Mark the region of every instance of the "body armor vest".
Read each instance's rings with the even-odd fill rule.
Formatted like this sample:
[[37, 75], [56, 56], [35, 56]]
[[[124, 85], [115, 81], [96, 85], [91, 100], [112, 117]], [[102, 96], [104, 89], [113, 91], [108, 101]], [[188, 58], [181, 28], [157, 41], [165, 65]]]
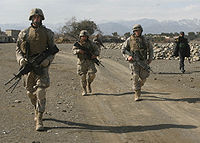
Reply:
[[130, 50], [133, 52], [139, 51], [139, 59], [142, 60], [146, 60], [147, 58], [147, 46], [148, 46], [143, 36], [137, 37], [135, 35], [131, 35], [130, 40]]
[[48, 44], [47, 39], [48, 41], [47, 31], [45, 27], [41, 26], [40, 27], [36, 29], [32, 27], [29, 28], [29, 33], [28, 31], [27, 39], [29, 43], [29, 56], [30, 56], [40, 53], [44, 51], [48, 48]]
[[[91, 42], [92, 41], [87, 40], [89, 41], [80, 42], [79, 40], [79, 44], [85, 49], [91, 52], [91, 53], [95, 53], [95, 50]], [[85, 54], [79, 54], [78, 57], [80, 60], [85, 60], [90, 58]]]

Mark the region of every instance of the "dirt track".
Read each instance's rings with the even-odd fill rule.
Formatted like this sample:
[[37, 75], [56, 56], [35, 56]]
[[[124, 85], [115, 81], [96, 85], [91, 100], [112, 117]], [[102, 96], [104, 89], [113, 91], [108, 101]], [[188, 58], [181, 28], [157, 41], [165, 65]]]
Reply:
[[93, 85], [94, 94], [84, 97], [80, 95], [81, 92], [79, 83], [79, 79], [76, 73], [76, 57], [71, 54], [71, 45], [57, 45], [61, 50], [57, 55], [50, 69], [51, 85], [47, 92], [47, 106], [44, 118], [44, 123], [46, 131], [42, 132], [37, 132], [34, 130], [33, 109], [26, 95], [21, 83], [17, 87], [13, 93], [6, 93], [3, 83], [11, 77], [13, 73], [16, 73], [19, 68], [15, 59], [15, 44], [0, 44], [0, 81], [2, 85], [0, 88], [0, 106], [1, 112], [0, 125], [0, 142], [4, 143], [9, 142], [17, 142], [24, 143], [34, 142], [47, 143], [51, 142], [90, 143], [166, 143], [200, 143], [200, 83], [200, 63], [186, 64], [186, 74], [180, 74], [177, 67], [179, 61], [153, 61], [152, 68], [157, 74], [151, 74], [142, 91], [142, 102], [134, 102], [133, 98], [133, 94], [128, 65], [124, 60], [119, 50], [106, 50], [102, 51], [102, 62], [106, 68], [98, 67], [97, 77]]

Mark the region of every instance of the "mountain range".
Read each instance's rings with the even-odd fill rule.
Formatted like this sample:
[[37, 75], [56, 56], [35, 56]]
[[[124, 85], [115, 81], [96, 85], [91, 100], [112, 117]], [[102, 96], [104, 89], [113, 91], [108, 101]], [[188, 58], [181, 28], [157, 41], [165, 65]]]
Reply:
[[150, 33], [154, 34], [165, 33], [173, 33], [183, 31], [186, 33], [191, 32], [200, 32], [200, 19], [184, 19], [176, 21], [171, 20], [165, 21], [160, 21], [153, 19], [141, 19], [139, 20], [128, 21], [124, 21], [112, 22], [102, 23], [98, 25], [101, 31], [105, 34], [111, 34], [114, 32], [118, 32], [119, 35], [122, 35], [127, 32], [132, 32], [132, 28], [134, 24], [141, 24], [144, 30], [144, 33]]
[[[200, 19], [189, 19], [175, 20], [171, 20], [159, 21], [155, 19], [145, 19], [147, 18], [143, 19], [128, 21], [124, 21], [110, 22], [106, 22], [97, 24], [100, 29], [103, 33], [105, 35], [110, 35], [114, 32], [116, 32], [120, 35], [122, 35], [127, 32], [132, 32], [132, 28], [134, 24], [141, 24], [144, 30], [144, 33], [150, 33], [154, 34], [165, 33], [171, 33], [183, 31], [186, 33], [191, 32], [200, 32]], [[23, 29], [27, 27], [27, 24], [0, 24], [0, 27], [2, 31], [5, 31], [7, 29], [15, 29], [19, 30]], [[52, 29], [55, 32], [59, 32], [59, 31], [64, 24], [60, 23], [56, 24], [43, 24]]]

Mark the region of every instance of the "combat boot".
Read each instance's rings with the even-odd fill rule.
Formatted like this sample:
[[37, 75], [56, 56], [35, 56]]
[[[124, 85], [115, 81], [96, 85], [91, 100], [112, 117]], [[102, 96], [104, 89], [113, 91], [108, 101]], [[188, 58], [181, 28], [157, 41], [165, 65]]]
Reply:
[[135, 94], [134, 95], [135, 99], [133, 100], [138, 101], [140, 100], [141, 93], [141, 90], [135, 90]]
[[185, 72], [184, 68], [181, 68], [181, 72], [184, 73], [185, 73]]
[[44, 113], [38, 112], [36, 120], [36, 131], [43, 131], [44, 130], [42, 118], [43, 114]]
[[84, 87], [82, 92], [82, 96], [86, 96], [87, 94], [87, 92], [86, 87]]

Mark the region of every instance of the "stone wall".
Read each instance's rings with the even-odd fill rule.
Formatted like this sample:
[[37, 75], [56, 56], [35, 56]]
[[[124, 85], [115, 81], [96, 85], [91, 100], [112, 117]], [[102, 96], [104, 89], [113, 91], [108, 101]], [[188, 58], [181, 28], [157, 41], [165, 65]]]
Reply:
[[[173, 51], [176, 45], [175, 43], [155, 43], [153, 44], [154, 54], [154, 59], [167, 59], [165, 60], [180, 59], [177, 57], [173, 57], [172, 54], [173, 56]], [[191, 50], [191, 54], [190, 61], [194, 62], [196, 61], [200, 61], [200, 44], [194, 43], [189, 43]], [[121, 48], [123, 44], [124, 43], [106, 43], [105, 45], [106, 49], [121, 49]]]

